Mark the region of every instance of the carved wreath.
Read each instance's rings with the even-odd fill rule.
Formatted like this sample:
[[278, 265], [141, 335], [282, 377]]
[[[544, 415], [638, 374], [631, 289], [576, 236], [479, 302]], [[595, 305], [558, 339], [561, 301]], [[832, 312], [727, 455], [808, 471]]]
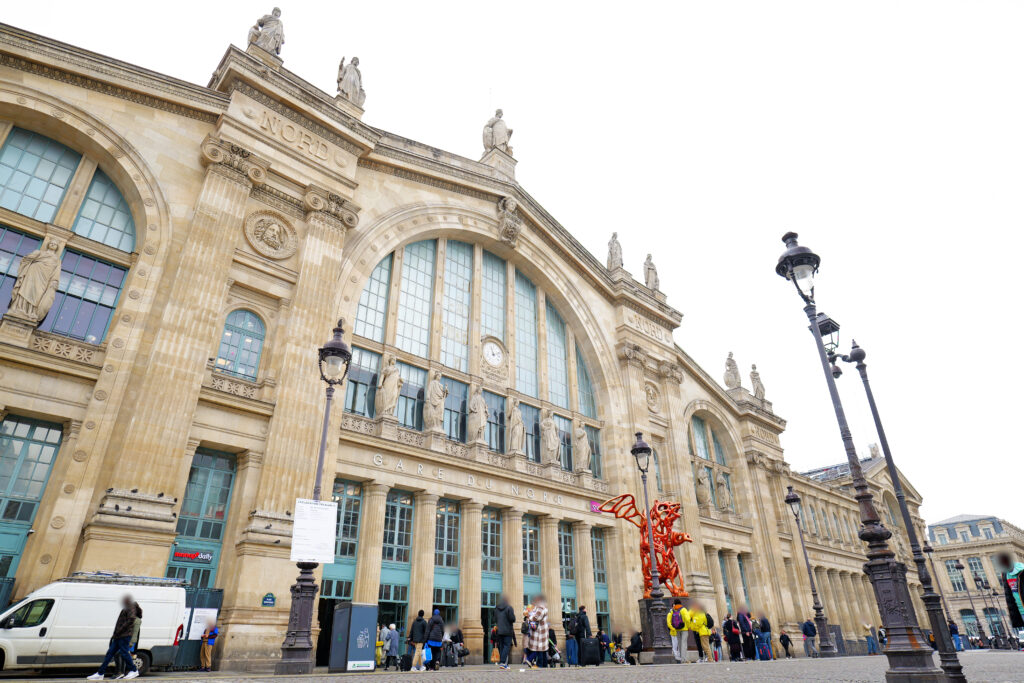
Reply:
[[269, 211], [259, 211], [251, 214], [246, 218], [244, 228], [246, 239], [255, 251], [268, 258], [275, 259], [284, 259], [291, 256], [296, 252], [298, 239], [295, 229], [279, 214]]

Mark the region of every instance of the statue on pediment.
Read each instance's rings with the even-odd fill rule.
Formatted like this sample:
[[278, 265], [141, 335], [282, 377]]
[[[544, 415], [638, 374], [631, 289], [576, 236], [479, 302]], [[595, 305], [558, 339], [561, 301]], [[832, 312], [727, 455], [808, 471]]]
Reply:
[[750, 376], [752, 391], [755, 397], [762, 400], [765, 398], [765, 388], [755, 365], [754, 364], [751, 369]]
[[587, 472], [591, 472], [591, 466], [592, 452], [587, 432], [583, 423], [577, 423], [574, 431], [573, 448], [573, 454], [576, 468]]
[[724, 382], [727, 389], [735, 389], [741, 387], [741, 381], [737, 363], [736, 362], [733, 357], [733, 353], [729, 352], [726, 362], [726, 371], [724, 377]]
[[483, 130], [483, 144], [485, 153], [494, 149], [498, 149], [510, 155], [513, 153], [509, 143], [513, 131], [507, 127], [507, 125], [503, 120], [503, 110], [497, 109], [494, 116], [488, 121]]
[[486, 429], [488, 421], [489, 413], [481, 386], [475, 386], [471, 388], [468, 409], [467, 432], [467, 443], [486, 442]]
[[615, 270], [623, 267], [622, 247], [617, 237], [617, 232], [614, 232], [608, 244], [607, 266], [608, 270]]
[[653, 263], [651, 254], [648, 254], [644, 264], [644, 273], [645, 283], [648, 288], [654, 291], [660, 291], [660, 280], [658, 276], [656, 267]]
[[717, 499], [719, 508], [724, 511], [731, 510], [732, 506], [732, 495], [727, 478], [724, 472], [719, 471], [716, 480]]
[[275, 6], [271, 14], [262, 16], [250, 30], [248, 36], [248, 44], [254, 44], [271, 54], [278, 55], [284, 42], [283, 23], [281, 19], [281, 10]]
[[9, 313], [18, 317], [38, 324], [46, 317], [55, 299], [55, 294], [60, 280], [61, 262], [59, 254], [60, 243], [52, 239], [47, 239], [41, 247], [22, 257], [18, 265], [18, 275], [12, 290], [9, 308]]
[[366, 94], [362, 87], [361, 73], [358, 68], [359, 62], [359, 58], [355, 56], [349, 64], [345, 65], [345, 57], [343, 57], [339, 65], [337, 81], [338, 90], [338, 94], [353, 103], [357, 106], [362, 107], [365, 101]]
[[560, 454], [561, 439], [550, 409], [545, 409], [542, 414], [542, 418], [540, 426], [542, 455], [541, 460], [541, 464], [556, 463], [560, 463], [561, 459]]
[[695, 491], [696, 489], [696, 500], [699, 506], [708, 505], [711, 501], [711, 487], [710, 480], [708, 475], [707, 468], [700, 465], [697, 469]]
[[435, 369], [427, 386], [423, 409], [424, 431], [443, 431], [444, 410], [445, 400], [448, 394], [448, 389], [441, 381], [441, 373]]
[[375, 399], [375, 414], [377, 416], [393, 416], [403, 382], [393, 354], [386, 354], [383, 368], [380, 372], [380, 377]]
[[509, 455], [521, 455], [525, 454], [525, 426], [520, 408], [520, 402], [518, 398], [512, 397], [510, 400], [510, 406], [507, 415], [507, 432], [508, 436], [507, 451]]

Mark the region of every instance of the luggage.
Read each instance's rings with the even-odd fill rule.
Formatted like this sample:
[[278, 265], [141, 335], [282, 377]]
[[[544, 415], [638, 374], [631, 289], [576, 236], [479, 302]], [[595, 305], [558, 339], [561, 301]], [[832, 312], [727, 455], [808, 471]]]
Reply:
[[579, 663], [582, 667], [590, 665], [599, 666], [601, 662], [601, 649], [599, 641], [595, 638], [584, 638], [579, 641]]
[[759, 659], [763, 661], [771, 660], [771, 654], [767, 643], [763, 640], [758, 640], [757, 645], [757, 654]]
[[412, 655], [407, 653], [401, 656], [400, 661], [399, 667], [401, 672], [407, 672], [411, 670], [412, 666]]
[[445, 667], [456, 667], [458, 664], [454, 646], [453, 644], [447, 643], [443, 648], [441, 659], [441, 665]]

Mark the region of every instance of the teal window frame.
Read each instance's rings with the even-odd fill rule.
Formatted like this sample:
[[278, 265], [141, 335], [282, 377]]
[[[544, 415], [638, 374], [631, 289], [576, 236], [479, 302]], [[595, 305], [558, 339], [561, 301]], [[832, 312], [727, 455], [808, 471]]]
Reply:
[[535, 398], [539, 398], [539, 343], [537, 287], [516, 269], [515, 276], [515, 310], [516, 332], [515, 337], [516, 389], [523, 394]]
[[[222, 543], [231, 501], [236, 470], [236, 460], [233, 454], [200, 447], [195, 452], [190, 468], [189, 475], [178, 516], [176, 531], [178, 537], [183, 538]], [[214, 474], [221, 480], [219, 484], [212, 484]], [[191, 508], [195, 504], [199, 512], [194, 514]], [[211, 509], [220, 511], [209, 515]], [[229, 479], [224, 483], [225, 475]], [[211, 493], [217, 497], [211, 499]]]
[[338, 504], [336, 532], [336, 550], [335, 554], [337, 559], [356, 559], [358, 550], [359, 530], [361, 518], [362, 488], [360, 483], [336, 478], [334, 485], [332, 499]]
[[435, 543], [434, 566], [438, 567], [459, 568], [460, 544], [461, 512], [459, 503], [453, 500], [442, 499], [438, 501], [435, 518]]
[[522, 553], [524, 577], [541, 577], [540, 534], [539, 521], [533, 515], [523, 515], [522, 527], [523, 535], [523, 546]]
[[494, 336], [505, 344], [506, 336], [505, 332], [507, 304], [507, 262], [484, 249], [482, 258], [481, 303], [481, 336]]
[[54, 140], [25, 129], [13, 127], [7, 136], [0, 150], [0, 207], [45, 223], [50, 223], [55, 217], [82, 158], [81, 154]]
[[596, 586], [607, 586], [607, 576], [606, 547], [603, 529], [594, 526], [591, 530], [591, 546], [593, 559], [594, 575], [594, 581]]
[[262, 350], [266, 335], [265, 325], [259, 315], [249, 309], [236, 309], [228, 314], [225, 320], [215, 365], [217, 372], [253, 381], [257, 378]]
[[572, 528], [568, 523], [559, 521], [557, 529], [558, 539], [559, 565], [559, 575], [561, 580], [566, 581], [575, 581], [574, 545], [573, 532]]
[[385, 519], [382, 546], [382, 561], [403, 564], [410, 564], [412, 545], [412, 535], [414, 531], [414, 497], [411, 493], [399, 490], [393, 490], [388, 492], [386, 499], [385, 512]]
[[482, 511], [481, 524], [481, 541], [482, 545], [481, 560], [481, 572], [502, 573], [502, 533], [503, 529], [501, 511], [495, 508], [486, 508]]

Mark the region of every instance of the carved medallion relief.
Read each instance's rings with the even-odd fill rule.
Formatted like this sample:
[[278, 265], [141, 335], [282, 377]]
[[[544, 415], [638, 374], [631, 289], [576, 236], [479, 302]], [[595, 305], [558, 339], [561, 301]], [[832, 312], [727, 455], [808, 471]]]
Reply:
[[244, 228], [246, 239], [255, 251], [261, 255], [271, 259], [280, 260], [291, 256], [296, 252], [298, 239], [295, 229], [281, 215], [271, 211], [258, 211], [251, 214], [246, 218]]

